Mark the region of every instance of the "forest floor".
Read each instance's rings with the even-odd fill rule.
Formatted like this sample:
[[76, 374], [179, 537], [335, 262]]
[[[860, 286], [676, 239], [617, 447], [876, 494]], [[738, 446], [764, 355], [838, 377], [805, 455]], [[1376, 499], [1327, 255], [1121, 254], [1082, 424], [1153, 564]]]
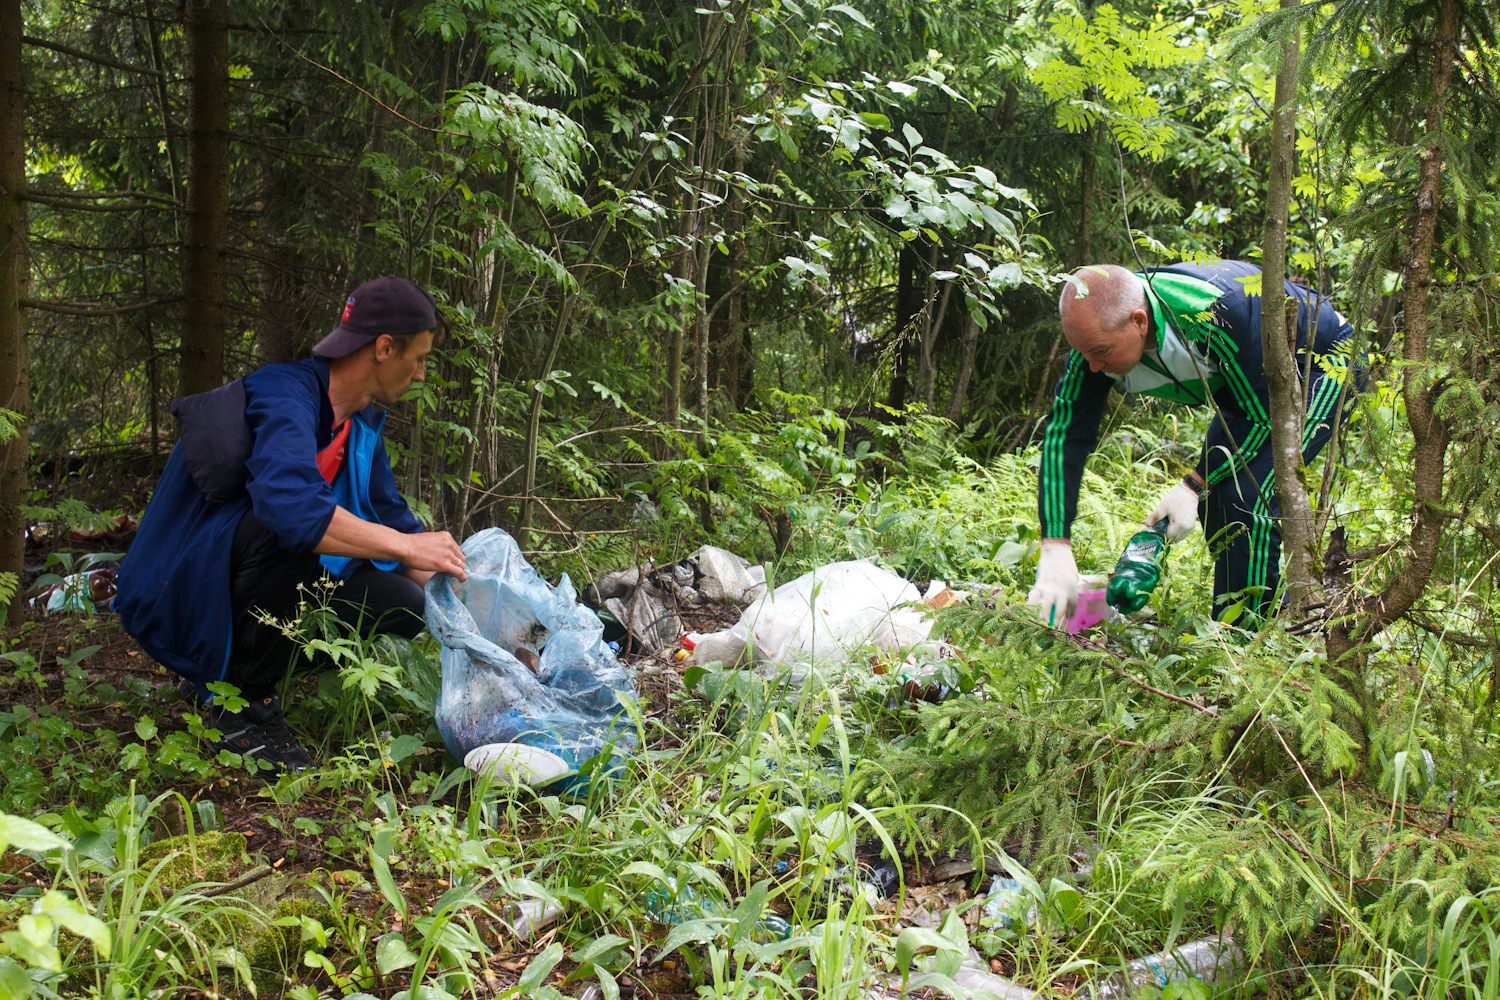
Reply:
[[[471, 786], [445, 778], [461, 770], [426, 730], [426, 744], [402, 766], [374, 775], [342, 756], [348, 751], [328, 729], [329, 689], [325, 677], [293, 678], [285, 694], [289, 721], [308, 747], [321, 748], [317, 770], [278, 786], [215, 762], [207, 742], [194, 737], [193, 706], [177, 692], [178, 677], [151, 660], [110, 614], [44, 613], [28, 607], [26, 620], [5, 630], [0, 641], [18, 670], [1, 681], [8, 720], [0, 740], [10, 757], [9, 800], [24, 802], [45, 824], [87, 834], [106, 826], [105, 815], [133, 790], [151, 800], [142, 838], [185, 849], [184, 833], [200, 838], [213, 832], [241, 836], [224, 864], [195, 867], [190, 881], [237, 884], [232, 898], [257, 909], [267, 921], [312, 918], [334, 943], [316, 947], [317, 933], [278, 956], [266, 944], [281, 928], [257, 929], [238, 945], [249, 958], [260, 996], [309, 996], [354, 988], [383, 998], [411, 985], [401, 970], [383, 970], [369, 957], [375, 941], [413, 929], [410, 922], [467, 876], [477, 889], [464, 921], [479, 954], [464, 956], [465, 975], [485, 996], [517, 987], [529, 966], [573, 921], [565, 917], [533, 937], [516, 933], [512, 915], [494, 897], [502, 881], [475, 882], [483, 867], [461, 874], [459, 865], [408, 860], [393, 886], [413, 909], [404, 920], [372, 866], [371, 821], [421, 811], [452, 831], [475, 812]], [[652, 653], [626, 652], [643, 716], [660, 724], [648, 752], [670, 759], [702, 724], [701, 703], [684, 690], [685, 667], [667, 649]], [[904, 896], [875, 899], [871, 918], [892, 932], [908, 925], [933, 928], [948, 908], [968, 901], [980, 875], [960, 859], [904, 857]], [[639, 902], [623, 908], [638, 956], [616, 975], [621, 996], [695, 996], [691, 963], [652, 953], [671, 928], [642, 918]], [[543, 868], [558, 846], [558, 805], [510, 800], [503, 823], [512, 870]], [[83, 538], [52, 535], [43, 527], [27, 549], [28, 570], [34, 581], [54, 551], [125, 551], [131, 532], [115, 530]], [[742, 608], [707, 602], [681, 611], [685, 630], [708, 633], [734, 625]], [[25, 894], [45, 885], [33, 856], [10, 851], [0, 864]], [[584, 996], [577, 962], [563, 957], [541, 982]], [[236, 988], [202, 969], [203, 988], [182, 996], [234, 996]], [[123, 768], [120, 748], [138, 742], [153, 755], [148, 765]], [[881, 865], [879, 843], [869, 840], [855, 852], [861, 865]], [[327, 957], [324, 969], [297, 960], [301, 946]], [[776, 900], [766, 910], [794, 916], [786, 900]], [[158, 888], [169, 893], [187, 883], [163, 879]], [[392, 718], [420, 730], [423, 723], [395, 713]], [[44, 727], [49, 719], [71, 724], [61, 731]], [[676, 783], [703, 775], [684, 768]], [[335, 936], [333, 927], [363, 929]], [[565, 889], [544, 878], [561, 899]], [[129, 863], [116, 853], [109, 863]]]

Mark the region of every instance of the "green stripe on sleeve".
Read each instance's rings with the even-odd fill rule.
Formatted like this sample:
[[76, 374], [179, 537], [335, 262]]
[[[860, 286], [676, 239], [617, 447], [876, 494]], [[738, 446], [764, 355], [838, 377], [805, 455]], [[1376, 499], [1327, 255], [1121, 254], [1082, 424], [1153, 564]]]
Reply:
[[1074, 406], [1081, 388], [1084, 371], [1084, 359], [1079, 352], [1071, 350], [1059, 388], [1054, 397], [1053, 409], [1043, 441], [1041, 461], [1039, 469], [1039, 485], [1043, 522], [1041, 526], [1043, 537], [1062, 537], [1066, 517], [1064, 500], [1065, 496], [1064, 449], [1065, 441], [1074, 416]]

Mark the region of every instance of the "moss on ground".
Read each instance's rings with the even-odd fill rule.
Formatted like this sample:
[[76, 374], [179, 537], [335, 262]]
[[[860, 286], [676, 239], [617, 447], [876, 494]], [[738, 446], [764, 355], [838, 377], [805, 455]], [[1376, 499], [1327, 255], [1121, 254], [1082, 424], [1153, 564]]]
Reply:
[[307, 917], [327, 927], [332, 923], [332, 913], [327, 903], [321, 899], [285, 898], [269, 917], [268, 926], [250, 948], [249, 959], [257, 988], [264, 992], [282, 989], [296, 980], [297, 971], [302, 967], [301, 925], [279, 926], [275, 922], [283, 919]]
[[[247, 840], [243, 834], [208, 831], [190, 838], [186, 835], [172, 837], [152, 843], [140, 850], [138, 864], [140, 870], [149, 874], [163, 859], [167, 859], [157, 877], [157, 884], [165, 891], [175, 891], [196, 882], [229, 882], [249, 863], [246, 853]], [[180, 852], [174, 857], [167, 858], [174, 852]]]

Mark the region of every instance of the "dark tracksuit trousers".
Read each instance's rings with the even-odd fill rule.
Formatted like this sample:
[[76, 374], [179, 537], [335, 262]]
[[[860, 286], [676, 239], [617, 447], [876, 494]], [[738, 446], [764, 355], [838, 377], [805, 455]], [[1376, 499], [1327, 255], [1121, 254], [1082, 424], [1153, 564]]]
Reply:
[[[244, 515], [235, 532], [231, 554], [231, 598], [233, 629], [225, 680], [236, 687], [247, 700], [256, 700], [272, 695], [298, 655], [298, 646], [275, 626], [258, 620], [262, 613], [284, 622], [295, 618], [300, 602], [314, 598], [311, 588], [325, 574], [317, 553], [292, 553], [280, 548], [275, 535], [260, 523], [252, 510]], [[366, 562], [333, 590], [331, 604], [340, 619], [366, 636], [388, 633], [412, 640], [423, 629], [424, 589], [400, 572], [380, 570]]]
[[[1258, 452], [1236, 475], [1217, 484], [1198, 509], [1214, 560], [1214, 616], [1219, 617], [1235, 601], [1243, 597], [1248, 610], [1257, 614], [1274, 595], [1279, 587], [1281, 542], [1272, 450], [1269, 445]], [[1311, 463], [1331, 437], [1343, 388], [1341, 378], [1331, 377], [1315, 365], [1309, 391], [1302, 445], [1304, 462]], [[1345, 396], [1357, 395], [1358, 383]]]

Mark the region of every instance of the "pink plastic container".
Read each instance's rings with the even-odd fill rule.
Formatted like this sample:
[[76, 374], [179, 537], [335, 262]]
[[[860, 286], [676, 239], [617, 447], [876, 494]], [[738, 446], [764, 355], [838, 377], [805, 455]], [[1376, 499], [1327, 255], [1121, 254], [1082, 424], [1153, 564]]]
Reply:
[[1106, 619], [1111, 611], [1106, 600], [1106, 590], [1100, 589], [1080, 593], [1075, 613], [1066, 623], [1066, 631], [1070, 634], [1076, 634]]

